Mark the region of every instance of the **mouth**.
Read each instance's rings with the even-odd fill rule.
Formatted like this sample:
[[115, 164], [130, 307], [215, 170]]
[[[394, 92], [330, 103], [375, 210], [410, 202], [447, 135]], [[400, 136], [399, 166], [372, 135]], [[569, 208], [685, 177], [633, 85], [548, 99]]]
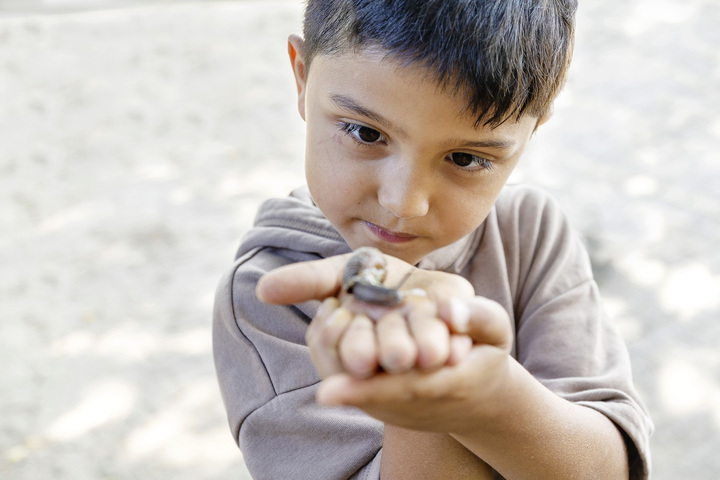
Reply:
[[406, 243], [420, 237], [407, 233], [390, 231], [372, 223], [365, 221], [365, 224], [374, 235], [381, 240], [391, 243]]

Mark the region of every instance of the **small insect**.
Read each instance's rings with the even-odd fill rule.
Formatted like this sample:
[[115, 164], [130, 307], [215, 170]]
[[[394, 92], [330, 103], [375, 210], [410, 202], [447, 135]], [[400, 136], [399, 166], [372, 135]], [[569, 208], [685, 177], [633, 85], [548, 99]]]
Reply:
[[352, 294], [357, 300], [376, 305], [391, 307], [402, 303], [403, 295], [398, 289], [412, 273], [411, 269], [395, 288], [386, 287], [383, 283], [387, 275], [386, 260], [380, 251], [371, 247], [361, 247], [355, 251], [346, 264], [344, 272], [342, 289], [346, 292]]

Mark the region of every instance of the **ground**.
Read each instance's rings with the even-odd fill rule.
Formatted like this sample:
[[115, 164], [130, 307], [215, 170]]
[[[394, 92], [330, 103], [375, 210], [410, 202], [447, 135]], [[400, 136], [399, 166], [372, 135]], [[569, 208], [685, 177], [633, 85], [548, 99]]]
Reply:
[[[59, 479], [249, 479], [226, 423], [214, 375], [209, 330], [214, 289], [262, 198], [283, 195], [302, 182], [303, 126], [294, 106], [294, 85], [285, 52], [286, 34], [299, 31], [300, 1], [249, 1], [0, 0], [0, 385], [0, 477], [14, 480]], [[720, 5], [714, 0], [608, 0], [580, 3], [576, 54], [568, 85], [558, 101], [554, 118], [540, 129], [513, 180], [541, 186], [557, 197], [588, 245], [602, 293], [629, 346], [637, 386], [658, 427], [652, 441], [654, 479], [720, 479], [720, 249], [720, 158], [717, 151], [720, 138]]]

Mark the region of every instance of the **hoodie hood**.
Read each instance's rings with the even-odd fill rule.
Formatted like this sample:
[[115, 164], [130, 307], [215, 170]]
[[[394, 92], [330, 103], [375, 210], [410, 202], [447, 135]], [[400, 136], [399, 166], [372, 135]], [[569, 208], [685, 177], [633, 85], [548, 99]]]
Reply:
[[255, 219], [253, 228], [245, 234], [236, 255], [236, 259], [256, 248], [274, 248], [314, 254], [321, 258], [348, 253], [352, 250], [338, 232], [314, 204], [307, 188], [297, 188], [288, 197], [267, 200], [260, 207]]

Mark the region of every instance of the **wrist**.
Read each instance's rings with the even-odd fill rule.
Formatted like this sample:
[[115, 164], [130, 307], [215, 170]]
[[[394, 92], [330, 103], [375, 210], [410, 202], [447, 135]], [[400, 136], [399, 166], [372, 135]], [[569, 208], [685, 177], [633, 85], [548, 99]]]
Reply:
[[482, 391], [480, 400], [472, 403], [470, 414], [449, 433], [454, 436], [474, 435], [478, 432], [483, 432], [491, 435], [495, 432], [506, 432], [508, 425], [518, 421], [518, 414], [525, 409], [527, 396], [532, 388], [528, 385], [528, 381], [535, 381], [524, 368], [509, 355], [505, 355], [505, 359], [497, 366], [495, 380], [480, 387]]

